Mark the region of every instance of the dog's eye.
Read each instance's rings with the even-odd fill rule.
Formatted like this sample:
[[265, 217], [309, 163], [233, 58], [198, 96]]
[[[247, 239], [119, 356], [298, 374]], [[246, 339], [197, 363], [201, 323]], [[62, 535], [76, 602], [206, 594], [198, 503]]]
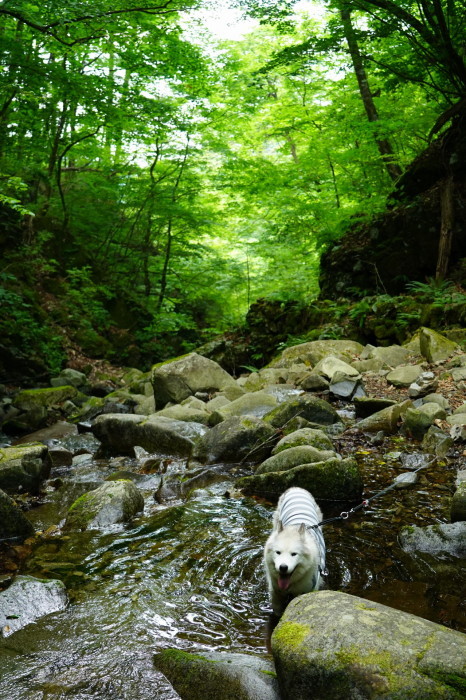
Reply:
[[281, 551], [277, 551], [277, 549], [275, 553], [278, 555], [282, 554], [281, 553]]
[[292, 555], [290, 556], [294, 557], [297, 556], [297, 553], [295, 552], [290, 554]]

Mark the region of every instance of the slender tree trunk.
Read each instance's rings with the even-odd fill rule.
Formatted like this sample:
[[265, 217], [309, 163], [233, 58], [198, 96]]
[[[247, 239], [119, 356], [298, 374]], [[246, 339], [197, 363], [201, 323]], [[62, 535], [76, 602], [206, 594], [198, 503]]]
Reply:
[[[122, 121], [121, 118], [115, 130], [115, 134], [114, 138], [115, 146], [114, 163], [118, 168], [118, 164], [121, 162], [123, 154], [123, 130]], [[124, 81], [121, 90], [122, 97], [120, 101], [120, 112], [122, 112], [127, 102], [127, 98], [131, 73], [127, 68], [125, 71]]]
[[453, 235], [454, 217], [454, 181], [452, 175], [448, 175], [443, 181], [440, 194], [441, 224], [438, 254], [436, 272], [436, 280], [444, 279], [447, 275], [451, 251]]
[[171, 216], [168, 220], [167, 229], [167, 239], [165, 251], [165, 256], [161, 279], [160, 284], [160, 288], [157, 308], [159, 312], [164, 301], [167, 284], [168, 276], [168, 269], [171, 255], [172, 233], [172, 221]]
[[332, 177], [332, 181], [334, 190], [336, 205], [337, 208], [340, 208], [340, 198], [337, 183], [335, 171], [332, 161], [328, 156], [329, 166], [331, 171]]
[[68, 103], [65, 98], [62, 103], [62, 108], [55, 131], [55, 132], [52, 144], [52, 148], [49, 156], [48, 169], [48, 174], [50, 178], [52, 176], [57, 162], [59, 145], [64, 129], [66, 121], [68, 107]]
[[[165, 256], [161, 279], [157, 310], [160, 311], [164, 300], [167, 285], [172, 243], [173, 237], [172, 226], [173, 222], [172, 215], [170, 212], [168, 219], [167, 228], [167, 241], [165, 249]], [[183, 176], [189, 152], [190, 140], [188, 135], [184, 155], [179, 167], [176, 179], [172, 189], [171, 198], [171, 202], [173, 205], [176, 203], [178, 190]]]
[[[369, 85], [368, 79], [354, 29], [351, 20], [351, 12], [348, 6], [344, 4], [340, 10], [343, 28], [358, 84], [361, 97], [369, 122], [375, 122], [379, 121], [379, 117], [377, 109], [375, 105]], [[388, 139], [381, 138], [375, 137], [377, 146], [386, 170], [392, 180], [396, 180], [401, 176], [402, 172], [399, 166], [394, 159], [394, 152]]]

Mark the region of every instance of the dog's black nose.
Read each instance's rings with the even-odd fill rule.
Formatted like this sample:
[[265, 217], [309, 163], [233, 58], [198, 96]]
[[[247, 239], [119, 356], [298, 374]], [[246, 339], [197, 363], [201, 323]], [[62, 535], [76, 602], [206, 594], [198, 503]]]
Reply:
[[281, 564], [279, 568], [280, 573], [284, 574], [287, 573], [288, 569], [288, 566], [285, 564]]

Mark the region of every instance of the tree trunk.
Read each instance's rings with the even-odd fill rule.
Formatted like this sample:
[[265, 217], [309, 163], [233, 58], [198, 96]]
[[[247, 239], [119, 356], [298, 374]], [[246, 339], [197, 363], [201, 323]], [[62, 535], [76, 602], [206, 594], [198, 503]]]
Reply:
[[157, 311], [160, 312], [163, 302], [165, 298], [165, 294], [167, 285], [168, 276], [168, 272], [171, 254], [172, 234], [172, 221], [171, 216], [168, 220], [167, 229], [167, 241], [165, 251], [165, 256], [160, 285], [160, 288], [158, 300]]
[[447, 275], [450, 258], [453, 237], [454, 215], [454, 183], [452, 175], [448, 175], [443, 181], [440, 194], [441, 224], [436, 274], [436, 280], [443, 280]]
[[[359, 48], [356, 35], [351, 20], [351, 10], [345, 5], [343, 5], [340, 12], [344, 32], [359, 88], [360, 93], [369, 122], [375, 122], [379, 121], [379, 116], [372, 95], [362, 57]], [[392, 180], [396, 180], [401, 176], [402, 172], [399, 166], [394, 159], [394, 152], [388, 139], [381, 138], [375, 137], [377, 146], [386, 170]]]

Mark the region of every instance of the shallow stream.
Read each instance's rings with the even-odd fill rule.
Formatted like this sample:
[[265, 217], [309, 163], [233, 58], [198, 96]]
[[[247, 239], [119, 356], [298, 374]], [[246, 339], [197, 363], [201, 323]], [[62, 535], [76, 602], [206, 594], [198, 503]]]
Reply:
[[[200, 489], [188, 502], [160, 505], [153, 499], [155, 475], [145, 477], [138, 485], [145, 488], [146, 506], [144, 514], [129, 525], [104, 532], [66, 533], [51, 531], [38, 541], [21, 572], [44, 578], [60, 578], [65, 584], [71, 601], [66, 611], [49, 616], [0, 641], [0, 696], [3, 700], [96, 699], [141, 700], [149, 698], [168, 700], [178, 697], [166, 680], [152, 668], [153, 653], [166, 647], [197, 651], [212, 650], [266, 654], [266, 634], [269, 606], [262, 568], [262, 548], [270, 528], [273, 504], [237, 495], [228, 476], [216, 484]], [[419, 483], [409, 489], [392, 491], [371, 504], [370, 508], [325, 529], [329, 571], [327, 587], [378, 600], [466, 632], [466, 608], [464, 600], [465, 562], [442, 561], [444, 575], [429, 574], [429, 562], [416, 562], [404, 555], [397, 543], [397, 533], [404, 524], [425, 525], [447, 520], [447, 506], [456, 468], [443, 465], [421, 471]], [[37, 529], [44, 530], [59, 523], [71, 501], [116, 468], [114, 464], [85, 461], [74, 473], [55, 470], [44, 503], [29, 513]], [[385, 487], [403, 469], [382, 459], [380, 452], [354, 447], [364, 474], [367, 496]], [[348, 504], [321, 504], [325, 518], [336, 514]]]

